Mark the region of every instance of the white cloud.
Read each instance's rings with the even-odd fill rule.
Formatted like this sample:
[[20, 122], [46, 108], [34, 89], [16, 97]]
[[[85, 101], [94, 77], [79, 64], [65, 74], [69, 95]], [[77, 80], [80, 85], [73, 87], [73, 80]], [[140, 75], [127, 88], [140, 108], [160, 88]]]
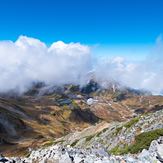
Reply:
[[47, 84], [65, 84], [70, 83], [79, 84], [77, 83], [83, 84], [85, 79], [86, 74], [89, 70], [91, 65], [91, 57], [89, 47], [82, 45], [78, 43], [74, 43], [66, 44], [60, 41], [54, 43], [48, 48], [45, 44], [40, 41], [36, 39], [23, 36], [20, 36], [16, 42], [7, 41], [3, 42], [0, 42], [0, 72], [1, 76], [0, 81], [0, 92], [4, 92], [17, 89], [16, 90], [20, 92], [23, 92], [29, 88], [34, 81], [41, 81]]
[[72, 83], [73, 84], [78, 84], [82, 85], [86, 83], [89, 77], [89, 73], [93, 71], [96, 78], [100, 83], [107, 83], [115, 81], [120, 83], [123, 85], [139, 89], [146, 89], [151, 91], [154, 93], [160, 93], [163, 89], [163, 79], [162, 75], [163, 71], [163, 43], [160, 38], [158, 39], [155, 47], [149, 56], [145, 59], [141, 61], [133, 62], [129, 62], [129, 60], [122, 57], [112, 57], [114, 58], [105, 57], [101, 58], [99, 55], [96, 60], [91, 56], [90, 47], [83, 45], [79, 43], [73, 43], [65, 44], [64, 42], [60, 41], [54, 43], [49, 47], [44, 43], [37, 39], [31, 38], [24, 36], [20, 36], [16, 42], [8, 41], [1, 41], [0, 44], [0, 92], [5, 92], [13, 90], [17, 90], [19, 92], [24, 92], [30, 87], [33, 82], [41, 81], [47, 84], [52, 85], [59, 85]]
[[157, 39], [156, 45], [151, 52], [144, 60], [136, 62], [129, 62], [128, 59], [117, 57], [110, 59], [111, 58], [106, 58], [102, 60], [99, 60], [99, 64], [97, 65], [95, 73], [98, 81], [106, 83], [106, 81], [116, 81], [126, 86], [137, 89], [145, 89], [150, 91], [154, 93], [155, 94], [160, 94], [163, 90], [163, 76], [162, 78], [163, 70], [163, 43], [161, 38]]

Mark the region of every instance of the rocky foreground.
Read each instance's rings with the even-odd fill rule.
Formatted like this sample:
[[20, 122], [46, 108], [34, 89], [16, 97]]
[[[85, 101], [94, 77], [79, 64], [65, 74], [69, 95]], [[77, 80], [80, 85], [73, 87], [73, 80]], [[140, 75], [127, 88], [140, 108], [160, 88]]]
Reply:
[[29, 149], [29, 154], [25, 157], [1, 157], [0, 162], [17, 163], [162, 163], [163, 161], [163, 110], [161, 110], [156, 112], [143, 115], [132, 119], [127, 122], [121, 123], [117, 122], [112, 124], [108, 123], [101, 123], [85, 129], [82, 131], [69, 134], [61, 138], [50, 141], [42, 147], [37, 149]]
[[143, 150], [140, 154], [136, 155], [126, 154], [128, 155], [119, 156], [109, 155], [107, 151], [103, 148], [100, 147], [87, 149], [74, 148], [69, 146], [65, 147], [56, 145], [51, 146], [47, 148], [36, 150], [31, 152], [30, 156], [27, 158], [9, 158], [1, 157], [0, 162], [13, 163], [37, 163], [35, 162], [44, 163], [158, 163], [163, 162], [163, 137], [161, 137], [157, 140], [152, 141], [149, 150]]

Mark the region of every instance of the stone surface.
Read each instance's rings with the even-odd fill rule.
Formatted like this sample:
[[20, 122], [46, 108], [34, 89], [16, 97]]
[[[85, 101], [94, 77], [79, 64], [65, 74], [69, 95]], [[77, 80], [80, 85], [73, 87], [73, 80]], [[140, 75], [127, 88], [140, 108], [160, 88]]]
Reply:
[[37, 163], [35, 162], [42, 163], [152, 163], [156, 162], [157, 163], [161, 163], [163, 159], [162, 155], [163, 147], [163, 137], [161, 137], [157, 140], [152, 141], [149, 150], [143, 150], [140, 154], [134, 155], [129, 155], [131, 154], [121, 156], [117, 156], [109, 155], [105, 149], [97, 148], [98, 149], [91, 148], [86, 150], [86, 149], [75, 148], [69, 147], [65, 147], [56, 145], [49, 147], [36, 150], [31, 152], [30, 156], [27, 158], [10, 158], [0, 157], [0, 162], [15, 163], [13, 162], [20, 163]]

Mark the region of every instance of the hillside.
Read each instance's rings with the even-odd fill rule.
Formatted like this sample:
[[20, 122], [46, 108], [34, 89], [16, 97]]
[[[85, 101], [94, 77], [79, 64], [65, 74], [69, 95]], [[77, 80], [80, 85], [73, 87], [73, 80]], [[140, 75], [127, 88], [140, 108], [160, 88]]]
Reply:
[[[153, 96], [148, 93], [129, 89], [119, 89], [113, 90], [112, 88], [106, 89], [101, 89], [95, 82], [90, 82], [88, 85], [82, 88], [72, 85], [66, 85], [63, 87], [46, 87], [37, 85], [23, 95], [19, 96], [14, 96], [2, 95], [0, 101], [0, 139], [1, 141], [0, 152], [6, 156], [19, 156], [28, 155], [29, 151], [29, 148], [34, 149], [47, 144], [50, 144], [64, 136], [65, 139], [71, 135], [67, 141], [76, 144], [81, 143], [76, 141], [80, 138], [72, 139], [74, 137], [73, 133], [86, 131], [83, 129], [90, 130], [91, 127], [93, 135], [87, 135], [90, 140], [98, 133], [104, 141], [105, 133], [100, 134], [101, 130], [110, 126], [120, 126], [119, 132], [120, 133], [125, 129], [119, 125], [126, 123], [135, 117], [141, 118], [140, 117], [149, 113], [154, 113], [157, 111], [162, 110], [163, 106], [163, 96]], [[107, 135], [112, 145], [111, 147], [108, 142], [103, 142], [109, 145], [108, 150], [114, 145], [115, 148], [118, 142], [121, 144], [121, 140], [111, 140], [111, 135]], [[127, 130], [128, 135], [129, 137], [132, 132]], [[124, 141], [132, 141], [133, 140], [128, 139]], [[100, 126], [97, 131], [96, 126]], [[83, 147], [88, 146], [83, 143]], [[80, 135], [81, 139], [83, 139], [81, 133]], [[99, 143], [100, 139], [98, 139]]]
[[144, 163], [144, 162], [151, 163], [155, 162], [158, 163], [162, 162], [163, 154], [163, 110], [153, 113], [149, 113], [133, 119], [127, 122], [123, 123], [109, 123], [103, 122], [85, 129], [82, 131], [69, 134], [68, 135], [54, 141], [44, 144], [44, 147], [34, 150], [30, 151], [28, 157], [2, 158], [8, 161], [15, 161], [19, 163], [24, 162], [32, 163], [39, 162], [45, 162], [49, 163], [53, 162], [60, 163], [77, 163], [81, 162], [86, 163], [107, 163], [116, 162], [131, 163], [135, 162]]

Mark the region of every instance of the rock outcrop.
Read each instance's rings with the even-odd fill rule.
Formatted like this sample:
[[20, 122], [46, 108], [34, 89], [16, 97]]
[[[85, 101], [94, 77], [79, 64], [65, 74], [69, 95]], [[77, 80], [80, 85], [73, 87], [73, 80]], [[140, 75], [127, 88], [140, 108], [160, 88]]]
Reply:
[[121, 156], [117, 156], [111, 155], [107, 153], [106, 149], [100, 147], [96, 148], [85, 149], [75, 148], [69, 146], [65, 147], [56, 145], [46, 148], [37, 150], [31, 152], [30, 156], [27, 158], [10, 158], [0, 157], [0, 162], [13, 163], [37, 163], [35, 162], [42, 163], [112, 163], [116, 162], [123, 163], [154, 163], [154, 162], [158, 163], [162, 163], [163, 159], [163, 137], [161, 137], [157, 140], [152, 141], [149, 150], [144, 150], [140, 153], [136, 155], [131, 155], [129, 154]]

